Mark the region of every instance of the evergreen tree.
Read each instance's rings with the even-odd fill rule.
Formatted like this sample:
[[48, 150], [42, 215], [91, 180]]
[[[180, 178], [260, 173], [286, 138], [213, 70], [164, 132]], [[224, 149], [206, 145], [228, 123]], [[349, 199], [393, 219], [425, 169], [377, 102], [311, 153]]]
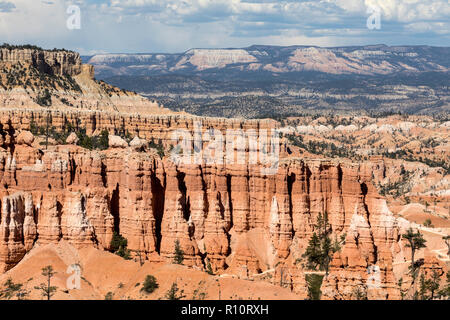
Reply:
[[316, 233], [314, 232], [310, 240], [309, 241], [308, 246], [304, 254], [303, 255], [307, 260], [307, 268], [309, 269], [316, 270], [317, 266], [321, 264], [322, 255], [321, 254], [320, 240]]
[[315, 227], [319, 234], [319, 238], [321, 245], [320, 270], [326, 270], [326, 275], [328, 275], [328, 270], [329, 264], [332, 258], [331, 240], [330, 237], [331, 230], [331, 226], [328, 221], [328, 214], [326, 211], [323, 215], [319, 213], [316, 226]]
[[326, 212], [322, 215], [320, 212], [317, 219], [317, 223], [314, 227], [318, 230], [319, 238], [323, 238], [331, 232], [331, 227], [329, 223], [328, 222], [328, 213]]
[[211, 275], [214, 275], [214, 273], [212, 269], [212, 267], [210, 261], [208, 261], [207, 266], [207, 273]]
[[364, 287], [360, 285], [359, 284], [352, 292], [352, 296], [357, 300], [368, 300], [367, 293], [367, 289]]
[[321, 252], [321, 269], [326, 271], [326, 276], [328, 276], [329, 269], [329, 265], [332, 259], [332, 254], [333, 254], [331, 245], [331, 241], [330, 237], [327, 235], [322, 239]]
[[112, 300], [114, 295], [114, 293], [110, 291], [105, 295], [105, 298], [103, 299], [108, 300]]
[[307, 249], [303, 255], [307, 260], [307, 268], [309, 269], [316, 270], [318, 266], [320, 270], [324, 270], [328, 277], [329, 265], [332, 259], [333, 254], [341, 249], [341, 244], [345, 243], [345, 235], [341, 235], [341, 241], [337, 241], [337, 235], [333, 244], [330, 237], [331, 231], [331, 226], [328, 221], [328, 214], [326, 211], [323, 215], [319, 213], [316, 224], [314, 227], [315, 231], [309, 241]]
[[336, 234], [332, 245], [332, 249], [333, 253], [337, 252], [341, 250], [343, 244], [345, 244], [345, 242], [346, 234], [342, 234], [340, 237], [340, 239], [339, 241]]
[[165, 296], [167, 300], [180, 300], [184, 297], [183, 294], [184, 291], [182, 290], [180, 291], [178, 287], [176, 282], [174, 282], [171, 287], [167, 292]]
[[156, 279], [153, 275], [147, 275], [145, 280], [141, 289], [141, 291], [145, 292], [149, 294], [155, 291], [159, 286]]
[[412, 273], [413, 278], [415, 279], [416, 275], [416, 271], [419, 266], [417, 266], [415, 259], [415, 255], [416, 251], [426, 247], [425, 242], [426, 244], [426, 240], [422, 237], [424, 236], [419, 232], [421, 231], [414, 232], [413, 228], [409, 228], [406, 233], [402, 235], [402, 238], [407, 240], [408, 242], [405, 246], [411, 248], [411, 262], [410, 269]]
[[450, 235], [446, 235], [448, 236], [445, 236], [442, 238], [445, 242], [448, 248], [447, 254], [450, 258]]
[[192, 300], [205, 300], [207, 293], [203, 291], [206, 289], [203, 287], [206, 281], [202, 280], [198, 283], [198, 287], [194, 290], [192, 298]]
[[51, 265], [47, 266], [42, 269], [42, 275], [47, 278], [47, 283], [42, 283], [38, 286], [35, 286], [35, 289], [40, 290], [42, 295], [42, 296], [47, 298], [47, 300], [50, 300], [57, 290], [57, 286], [51, 286], [51, 279], [55, 274]]
[[313, 274], [306, 274], [305, 279], [307, 284], [308, 292], [308, 299], [311, 300], [320, 300], [321, 294], [321, 287], [323, 279], [323, 275]]
[[405, 290], [401, 287], [403, 287], [403, 278], [400, 278], [398, 281], [397, 285], [398, 285], [401, 297], [401, 300], [404, 300], [406, 296], [406, 291], [408, 290]]
[[100, 150], [104, 150], [108, 149], [109, 145], [109, 132], [106, 130], [102, 130], [98, 140], [98, 147]]
[[433, 227], [433, 225], [431, 221], [431, 219], [426, 219], [423, 224], [425, 227]]
[[420, 283], [419, 287], [418, 298], [420, 298], [420, 300], [428, 300], [427, 292], [428, 290], [429, 285], [428, 280], [425, 279], [425, 275], [422, 273], [420, 277]]
[[414, 232], [413, 228], [409, 228], [406, 233], [402, 235], [402, 238], [407, 240], [408, 242], [405, 246], [411, 248], [411, 259], [410, 270], [412, 279], [411, 286], [413, 291], [412, 294], [413, 299], [417, 299], [417, 294], [415, 290], [415, 281], [417, 277], [420, 266], [420, 264], [415, 261], [415, 255], [416, 251], [426, 247], [426, 241], [420, 231]]
[[184, 253], [180, 246], [179, 239], [175, 240], [175, 247], [174, 258], [173, 260], [175, 264], [183, 264], [184, 258]]
[[127, 247], [127, 239], [122, 236], [116, 232], [114, 232], [111, 241], [110, 246], [110, 250], [114, 253], [118, 255], [127, 260], [131, 260], [131, 252]]
[[433, 270], [430, 278], [428, 284], [428, 289], [430, 292], [430, 299], [432, 300], [436, 297], [436, 293], [438, 292], [440, 284], [440, 277], [439, 273], [435, 270]]
[[443, 289], [439, 290], [438, 295], [441, 298], [445, 298], [450, 299], [450, 271], [448, 271], [446, 275], [447, 280], [446, 284]]
[[11, 278], [8, 278], [6, 282], [4, 283], [5, 289], [1, 290], [0, 293], [0, 298], [9, 300], [15, 296], [21, 297], [27, 293], [22, 289], [23, 285], [23, 284], [18, 283], [14, 283]]

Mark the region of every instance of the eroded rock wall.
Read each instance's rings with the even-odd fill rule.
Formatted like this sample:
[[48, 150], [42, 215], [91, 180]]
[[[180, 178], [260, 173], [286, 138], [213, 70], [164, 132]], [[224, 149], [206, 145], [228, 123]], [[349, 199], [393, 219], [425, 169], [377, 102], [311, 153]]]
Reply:
[[305, 292], [304, 271], [298, 261], [306, 247], [319, 214], [328, 213], [334, 237], [346, 234], [346, 243], [333, 260], [329, 275], [323, 285], [324, 298], [349, 298], [355, 286], [369, 281], [371, 266], [379, 270], [379, 286], [368, 293], [375, 298], [397, 298], [392, 269], [392, 257], [398, 238], [396, 222], [370, 181], [370, 171], [362, 165], [316, 160], [304, 162], [300, 159], [282, 160], [275, 175], [264, 175], [258, 165], [176, 165], [167, 158], [161, 159], [145, 152], [138, 152], [130, 148], [117, 148], [104, 151], [90, 151], [74, 145], [52, 146], [40, 149], [26, 144], [18, 144], [7, 134], [3, 139], [10, 142], [9, 146], [0, 150], [0, 186], [1, 212], [0, 237], [0, 268], [4, 271], [14, 266], [36, 244], [55, 243], [64, 238], [76, 247], [93, 246], [108, 250], [114, 230], [128, 239], [128, 246], [134, 257], [138, 254], [150, 260], [173, 259], [175, 242], [179, 240], [187, 265], [206, 268], [209, 263], [214, 272], [235, 274], [244, 277], [252, 277], [261, 272], [273, 272], [275, 276], [272, 281], [286, 283], [297, 293]]
[[30, 64], [41, 72], [58, 75], [67, 75], [74, 76], [80, 74], [82, 70], [82, 62], [79, 53], [68, 51], [58, 50], [54, 51], [33, 49], [23, 49], [15, 48], [11, 49], [5, 48], [0, 48], [0, 62], [19, 63], [28, 63]]

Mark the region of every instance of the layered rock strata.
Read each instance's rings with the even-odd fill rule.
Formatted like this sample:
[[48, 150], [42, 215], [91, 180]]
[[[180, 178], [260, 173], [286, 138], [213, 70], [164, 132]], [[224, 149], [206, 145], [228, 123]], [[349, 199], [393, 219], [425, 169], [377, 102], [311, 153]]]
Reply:
[[0, 268], [4, 271], [16, 265], [33, 246], [66, 240], [76, 247], [93, 246], [108, 250], [114, 230], [125, 237], [133, 256], [139, 255], [152, 261], [173, 259], [175, 240], [179, 241], [185, 257], [184, 264], [201, 268], [211, 267], [214, 272], [235, 274], [245, 278], [254, 276], [262, 272], [276, 272], [273, 281], [288, 285], [297, 293], [306, 294], [304, 272], [298, 260], [305, 250], [318, 216], [327, 212], [334, 238], [346, 234], [346, 243], [333, 259], [329, 275], [323, 282], [324, 298], [349, 298], [355, 287], [371, 280], [371, 270], [376, 270], [378, 285], [369, 290], [370, 297], [381, 299], [398, 298], [392, 267], [392, 257], [398, 241], [398, 227], [384, 200], [372, 185], [369, 166], [318, 160], [304, 161], [300, 159], [281, 160], [277, 172], [272, 175], [263, 174], [258, 165], [220, 164], [175, 164], [167, 157], [161, 159], [146, 152], [139, 152], [133, 147], [113, 148], [103, 151], [90, 151], [74, 145], [51, 146], [40, 149], [23, 142], [15, 143], [15, 128], [24, 125], [22, 118], [11, 117], [4, 125], [3, 147], [0, 151]]
[[53, 51], [39, 49], [23, 48], [0, 48], [0, 62], [5, 62], [13, 64], [18, 63], [24, 63], [29, 64], [41, 72], [56, 75], [66, 75], [75, 76], [81, 73], [82, 69], [82, 62], [79, 53], [62, 50], [51, 50]]

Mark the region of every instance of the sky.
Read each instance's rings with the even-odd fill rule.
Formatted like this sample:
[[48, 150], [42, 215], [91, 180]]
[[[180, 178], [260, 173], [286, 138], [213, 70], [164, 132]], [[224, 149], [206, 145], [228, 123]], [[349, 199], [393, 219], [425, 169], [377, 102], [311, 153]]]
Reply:
[[373, 44], [450, 46], [450, 0], [289, 0], [285, 1], [265, 0], [66, 0], [0, 0], [0, 43], [21, 44], [32, 44], [47, 48], [64, 48], [74, 50], [86, 55], [101, 53], [183, 52], [191, 48], [232, 48], [246, 47], [254, 44], [273, 45], [314, 45], [326, 47]]

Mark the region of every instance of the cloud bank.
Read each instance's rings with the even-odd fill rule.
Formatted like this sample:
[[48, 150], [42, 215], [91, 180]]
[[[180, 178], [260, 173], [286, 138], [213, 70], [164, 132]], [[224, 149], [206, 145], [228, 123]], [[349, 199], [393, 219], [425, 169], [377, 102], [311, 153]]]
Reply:
[[[192, 47], [239, 47], [254, 44], [335, 46], [382, 43], [389, 44], [423, 44], [448, 46], [450, 42], [450, 6], [448, 0], [290, 0], [283, 1], [265, 0], [82, 0], [75, 1], [59, 0], [0, 0], [0, 40], [12, 43], [31, 43], [49, 47], [64, 47], [88, 53], [93, 52], [180, 52]], [[81, 30], [68, 30], [65, 23], [68, 18], [67, 7], [74, 4], [81, 8]], [[374, 7], [380, 12], [381, 25], [380, 29], [369, 30], [365, 23], [370, 14], [367, 9]]]

